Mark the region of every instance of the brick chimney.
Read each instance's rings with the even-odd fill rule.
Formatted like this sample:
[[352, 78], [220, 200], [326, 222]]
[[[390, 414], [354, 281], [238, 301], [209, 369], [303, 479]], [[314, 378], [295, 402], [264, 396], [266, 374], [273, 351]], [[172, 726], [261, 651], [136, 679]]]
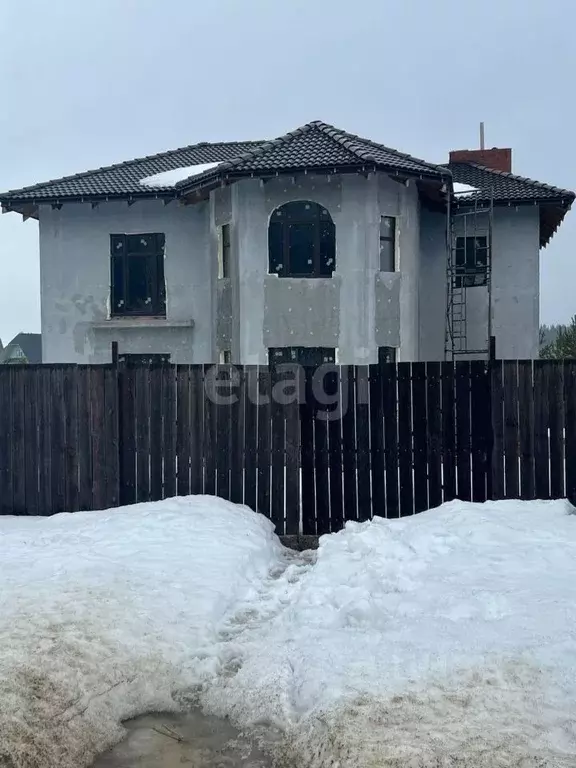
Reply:
[[450, 151], [449, 156], [450, 163], [474, 163], [492, 169], [507, 172], [512, 172], [512, 148], [494, 148], [489, 149], [461, 150]]

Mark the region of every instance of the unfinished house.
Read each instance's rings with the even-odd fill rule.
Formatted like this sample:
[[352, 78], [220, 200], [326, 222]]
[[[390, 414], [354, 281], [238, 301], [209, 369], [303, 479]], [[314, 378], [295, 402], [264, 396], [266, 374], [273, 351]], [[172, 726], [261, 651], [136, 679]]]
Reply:
[[226, 362], [264, 365], [270, 361], [372, 363], [381, 360], [419, 361], [488, 356], [491, 346], [501, 358], [524, 358], [538, 355], [540, 249], [547, 244], [574, 200], [574, 193], [514, 175], [508, 148], [453, 152], [447, 165], [435, 165], [320, 122], [313, 122], [271, 141], [198, 144], [1, 194], [3, 211], [39, 219], [43, 361], [48, 362], [110, 362], [113, 341], [122, 355], [137, 360], [169, 360], [176, 363]]

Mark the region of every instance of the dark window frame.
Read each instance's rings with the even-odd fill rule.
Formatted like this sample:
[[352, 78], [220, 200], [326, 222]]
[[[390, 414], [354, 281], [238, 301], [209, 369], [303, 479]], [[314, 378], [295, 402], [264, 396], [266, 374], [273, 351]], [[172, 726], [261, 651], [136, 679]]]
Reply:
[[380, 365], [385, 364], [396, 364], [397, 360], [397, 348], [393, 347], [378, 347], [378, 362]]
[[[397, 256], [396, 252], [397, 230], [397, 217], [385, 215], [381, 215], [380, 220], [380, 244], [379, 257], [380, 261], [379, 266], [381, 272], [397, 272]], [[384, 269], [383, 266], [390, 266], [390, 264], [383, 265], [383, 256], [384, 250], [388, 251], [388, 256], [391, 247], [391, 263], [392, 269]], [[391, 234], [384, 234], [385, 230], [385, 222], [392, 222]], [[382, 248], [385, 244], [386, 248]]]
[[219, 278], [224, 279], [230, 277], [230, 266], [231, 244], [231, 225], [228, 223], [221, 226], [220, 231], [220, 253], [219, 274]]
[[[111, 317], [151, 316], [156, 317], [166, 317], [166, 291], [164, 269], [165, 237], [163, 233], [114, 234], [110, 234], [110, 275], [111, 297]], [[145, 306], [141, 303], [143, 296], [137, 302], [136, 297], [131, 295], [130, 272], [131, 263], [138, 258], [144, 260], [144, 272], [147, 285], [146, 289]]]
[[489, 254], [489, 243], [487, 235], [465, 236], [456, 236], [454, 268], [456, 288], [467, 287], [465, 288], [487, 286], [487, 278]]
[[[309, 200], [300, 200], [286, 203], [274, 209], [271, 215], [268, 228], [269, 273], [282, 277], [307, 278], [331, 278], [336, 268], [336, 230], [334, 222], [328, 210], [317, 202]], [[291, 229], [296, 226], [310, 226], [314, 226], [310, 270], [293, 270], [291, 262], [291, 249], [293, 245], [291, 238]], [[301, 206], [310, 206], [310, 213], [305, 215], [301, 213]]]
[[[325, 364], [335, 364], [336, 358], [336, 348], [314, 347], [290, 346], [288, 347], [272, 347], [268, 348], [268, 353], [269, 365], [277, 365], [284, 364], [317, 366]], [[318, 360], [312, 360], [316, 356]]]

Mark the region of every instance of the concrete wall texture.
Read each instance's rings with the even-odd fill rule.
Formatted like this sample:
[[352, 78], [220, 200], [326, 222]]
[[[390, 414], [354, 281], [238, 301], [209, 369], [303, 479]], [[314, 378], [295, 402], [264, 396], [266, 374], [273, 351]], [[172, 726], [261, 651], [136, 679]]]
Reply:
[[[232, 363], [267, 364], [269, 346], [320, 346], [337, 348], [337, 362], [363, 364], [377, 362], [379, 345], [397, 347], [399, 360], [441, 360], [444, 356], [446, 293], [446, 216], [421, 206], [416, 184], [396, 182], [384, 174], [361, 175], [279, 177], [265, 182], [249, 178], [211, 193], [210, 200], [190, 205], [152, 201], [103, 203], [94, 208], [89, 204], [68, 204], [57, 210], [45, 205], [40, 208], [40, 245], [43, 352], [45, 362], [110, 362], [112, 341], [118, 342], [120, 353], [169, 353], [173, 362], [191, 363], [216, 362], [220, 351], [230, 349]], [[537, 356], [539, 264], [538, 207], [495, 209], [493, 233], [493, 326], [499, 358]], [[330, 212], [336, 228], [336, 268], [332, 279], [281, 278], [268, 274], [268, 221], [276, 207], [294, 200], [316, 201]], [[166, 318], [110, 318], [110, 233], [165, 233]], [[397, 216], [397, 272], [379, 272], [380, 216]], [[486, 289], [469, 289], [469, 333], [483, 339], [487, 334]], [[231, 225], [230, 277], [218, 279], [219, 226]]]

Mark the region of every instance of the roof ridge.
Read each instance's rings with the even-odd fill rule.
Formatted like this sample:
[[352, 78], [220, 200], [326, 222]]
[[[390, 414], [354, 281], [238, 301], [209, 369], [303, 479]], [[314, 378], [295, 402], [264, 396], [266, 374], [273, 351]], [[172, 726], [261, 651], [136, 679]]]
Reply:
[[495, 169], [472, 162], [464, 162], [459, 161], [446, 164], [447, 168], [451, 165], [467, 165], [492, 174], [530, 184], [534, 186], [560, 193], [573, 197], [576, 197], [576, 193], [570, 190], [545, 183], [534, 179], [509, 172]]
[[282, 144], [286, 143], [296, 136], [302, 135], [310, 131], [318, 128], [321, 123], [320, 121], [312, 121], [301, 126], [280, 136], [262, 143], [255, 149], [238, 157], [231, 160], [225, 161], [220, 165], [220, 170], [230, 170], [242, 163], [257, 157], [271, 149]]
[[23, 192], [32, 191], [51, 184], [79, 179], [99, 173], [118, 169], [128, 167], [132, 165], [151, 160], [164, 159], [180, 152], [188, 151], [196, 149], [200, 147], [217, 147], [238, 144], [246, 145], [251, 144], [257, 145], [261, 144], [263, 140], [248, 140], [244, 141], [200, 142], [153, 154], [139, 157], [105, 166], [100, 167], [69, 175], [62, 176], [32, 185], [26, 186], [22, 188], [7, 190], [4, 194], [10, 194], [14, 192]]
[[[422, 159], [366, 138], [339, 129], [330, 124], [324, 123], [321, 121], [315, 121], [315, 123], [323, 132], [328, 133], [332, 131], [337, 135], [333, 137], [346, 146], [345, 142], [351, 141], [354, 142], [360, 142], [369, 146], [392, 153], [398, 156], [424, 165], [434, 170], [444, 169], [444, 166], [431, 163]], [[364, 159], [375, 161], [375, 158], [365, 152], [362, 148], [356, 144], [363, 155], [367, 155]]]
[[[309, 132], [327, 124], [321, 123], [321, 121], [312, 121], [301, 126], [278, 137], [262, 142], [253, 150], [230, 160], [226, 160], [219, 164], [217, 169], [211, 169], [203, 173], [193, 177], [195, 182], [202, 178], [207, 179], [220, 172], [232, 170], [243, 163], [259, 157], [274, 148], [288, 142], [293, 138]], [[192, 177], [188, 178], [178, 183], [175, 188], [185, 188]], [[353, 154], [357, 154], [348, 147], [346, 147]]]

